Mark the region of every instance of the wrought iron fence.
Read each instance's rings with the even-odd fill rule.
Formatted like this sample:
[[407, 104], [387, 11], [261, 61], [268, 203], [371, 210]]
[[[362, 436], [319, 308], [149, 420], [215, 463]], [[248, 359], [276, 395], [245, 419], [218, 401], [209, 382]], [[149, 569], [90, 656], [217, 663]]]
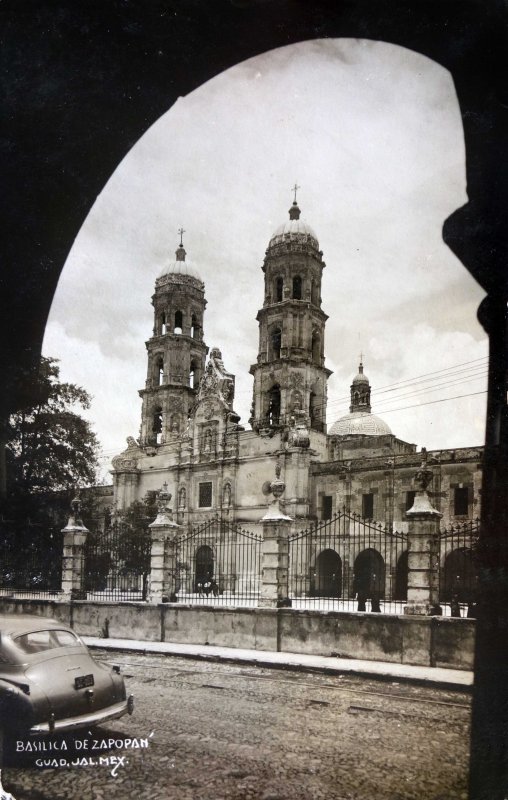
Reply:
[[126, 523], [117, 523], [103, 531], [89, 532], [85, 546], [84, 588], [86, 599], [110, 601], [145, 600], [147, 595], [147, 584], [150, 567], [151, 540], [148, 530], [134, 529]]
[[209, 603], [216, 605], [235, 605], [256, 606], [260, 595], [262, 536], [245, 530], [238, 526], [216, 517], [195, 528], [189, 533], [176, 538], [176, 557], [177, 561], [176, 590], [178, 601], [193, 604]]
[[308, 529], [289, 536], [289, 597], [294, 608], [313, 608], [323, 610], [367, 611], [390, 613], [402, 613], [407, 598], [408, 552], [407, 536], [343, 510], [331, 519], [311, 525]]
[[58, 595], [61, 589], [63, 535], [59, 529], [28, 522], [22, 525], [4, 522], [0, 526], [0, 596], [33, 597], [45, 597]]
[[440, 532], [439, 539], [439, 598], [444, 612], [456, 615], [475, 617], [475, 599], [477, 583], [477, 573], [475, 561], [475, 551], [479, 535], [479, 520], [473, 520], [451, 527]]

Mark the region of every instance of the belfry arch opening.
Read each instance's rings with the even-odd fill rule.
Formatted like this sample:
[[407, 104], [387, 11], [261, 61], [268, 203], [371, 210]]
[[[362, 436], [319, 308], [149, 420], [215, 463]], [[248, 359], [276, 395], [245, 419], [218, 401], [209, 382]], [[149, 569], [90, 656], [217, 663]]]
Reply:
[[267, 422], [270, 427], [280, 425], [281, 409], [281, 392], [280, 387], [277, 383], [268, 391], [267, 418]]
[[320, 335], [317, 331], [313, 331], [312, 335], [311, 344], [311, 348], [312, 360], [315, 365], [320, 365], [321, 361], [321, 339]]
[[156, 406], [153, 412], [152, 419], [152, 432], [155, 444], [161, 444], [162, 442], [163, 419], [162, 408], [161, 406]]
[[197, 389], [199, 382], [199, 366], [197, 361], [193, 359], [190, 364], [189, 377], [189, 387], [193, 389]]
[[280, 359], [281, 355], [282, 332], [281, 328], [277, 326], [271, 331], [270, 338], [270, 359], [274, 359], [276, 360]]
[[181, 311], [177, 309], [174, 316], [174, 328], [173, 332], [178, 335], [182, 334], [183, 328], [183, 315]]
[[191, 337], [195, 339], [199, 339], [199, 326], [197, 316], [194, 314], [192, 314], [191, 321]]
[[156, 360], [156, 371], [155, 369], [156, 384], [159, 386], [163, 385], [164, 381], [164, 360], [162, 356]]

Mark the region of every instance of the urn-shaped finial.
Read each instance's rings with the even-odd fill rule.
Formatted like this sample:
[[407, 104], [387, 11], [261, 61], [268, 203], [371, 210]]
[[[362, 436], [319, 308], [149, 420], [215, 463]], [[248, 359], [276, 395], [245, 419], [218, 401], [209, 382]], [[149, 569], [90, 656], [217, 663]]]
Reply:
[[278, 461], [275, 466], [275, 471], [276, 477], [270, 484], [270, 490], [277, 502], [285, 490], [285, 485], [284, 481], [280, 479], [281, 470], [281, 466]]
[[81, 501], [78, 492], [70, 503], [70, 511], [68, 521], [66, 526], [63, 530], [63, 532], [81, 533], [88, 533], [88, 530], [83, 523], [81, 519]]
[[263, 491], [264, 493], [273, 495], [273, 499], [270, 504], [267, 512], [262, 519], [265, 520], [291, 519], [285, 515], [281, 507], [280, 499], [286, 488], [284, 481], [280, 478], [281, 472], [281, 466], [279, 461], [277, 461], [275, 467], [275, 479], [268, 483], [264, 484]]
[[427, 452], [425, 448], [422, 448], [422, 462], [420, 468], [415, 475], [413, 479], [413, 483], [416, 492], [413, 505], [406, 513], [411, 516], [417, 514], [426, 514], [434, 516], [443, 516], [431, 504], [429, 496], [427, 492], [427, 488], [431, 483], [433, 476], [433, 471], [429, 468], [427, 460]]
[[177, 527], [177, 523], [174, 522], [172, 516], [172, 509], [170, 506], [172, 495], [168, 490], [168, 485], [166, 481], [157, 494], [157, 511], [158, 511], [156, 519], [151, 523], [150, 528], [159, 526], [172, 527]]

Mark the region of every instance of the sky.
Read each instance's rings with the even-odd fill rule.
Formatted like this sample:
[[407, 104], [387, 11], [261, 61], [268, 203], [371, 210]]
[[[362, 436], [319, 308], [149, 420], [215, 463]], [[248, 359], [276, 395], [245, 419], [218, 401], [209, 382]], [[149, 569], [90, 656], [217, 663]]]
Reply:
[[253, 380], [248, 371], [256, 359], [258, 343], [257, 312], [264, 300], [262, 261], [272, 233], [287, 219], [296, 181], [302, 217], [316, 231], [326, 264], [322, 286], [322, 308], [329, 316], [325, 336], [326, 367], [334, 371], [328, 382], [328, 426], [349, 410], [349, 385], [357, 371], [360, 353], [372, 388], [372, 410], [387, 422], [397, 437], [431, 449], [481, 445], [485, 435], [487, 339], [475, 316], [484, 293], [442, 241], [442, 224], [449, 214], [466, 202], [464, 140], [458, 104], [450, 73], [426, 57], [392, 44], [362, 40], [313, 40], [271, 51], [233, 67], [182, 98], [147, 131], [120, 163], [98, 197], [69, 254], [58, 285], [45, 334], [43, 354], [60, 359], [61, 379], [82, 385], [94, 398], [88, 416], [103, 448], [103, 478], [111, 457], [125, 448], [126, 437], [139, 435], [141, 402], [137, 391], [145, 385], [147, 363], [145, 343], [153, 328], [152, 296], [156, 278], [179, 244], [178, 228], [183, 227], [187, 256], [204, 281], [207, 302], [203, 336], [209, 347], [220, 347], [226, 369], [236, 375], [236, 409], [247, 428]]

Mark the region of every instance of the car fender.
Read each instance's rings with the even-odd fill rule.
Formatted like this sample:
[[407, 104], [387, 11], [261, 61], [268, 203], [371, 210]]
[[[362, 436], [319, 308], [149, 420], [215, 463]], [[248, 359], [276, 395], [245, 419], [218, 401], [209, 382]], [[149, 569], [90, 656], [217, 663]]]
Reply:
[[28, 685], [24, 684], [19, 684], [4, 679], [0, 679], [0, 727], [7, 732], [11, 730], [20, 730], [30, 728], [33, 723], [34, 713]]

